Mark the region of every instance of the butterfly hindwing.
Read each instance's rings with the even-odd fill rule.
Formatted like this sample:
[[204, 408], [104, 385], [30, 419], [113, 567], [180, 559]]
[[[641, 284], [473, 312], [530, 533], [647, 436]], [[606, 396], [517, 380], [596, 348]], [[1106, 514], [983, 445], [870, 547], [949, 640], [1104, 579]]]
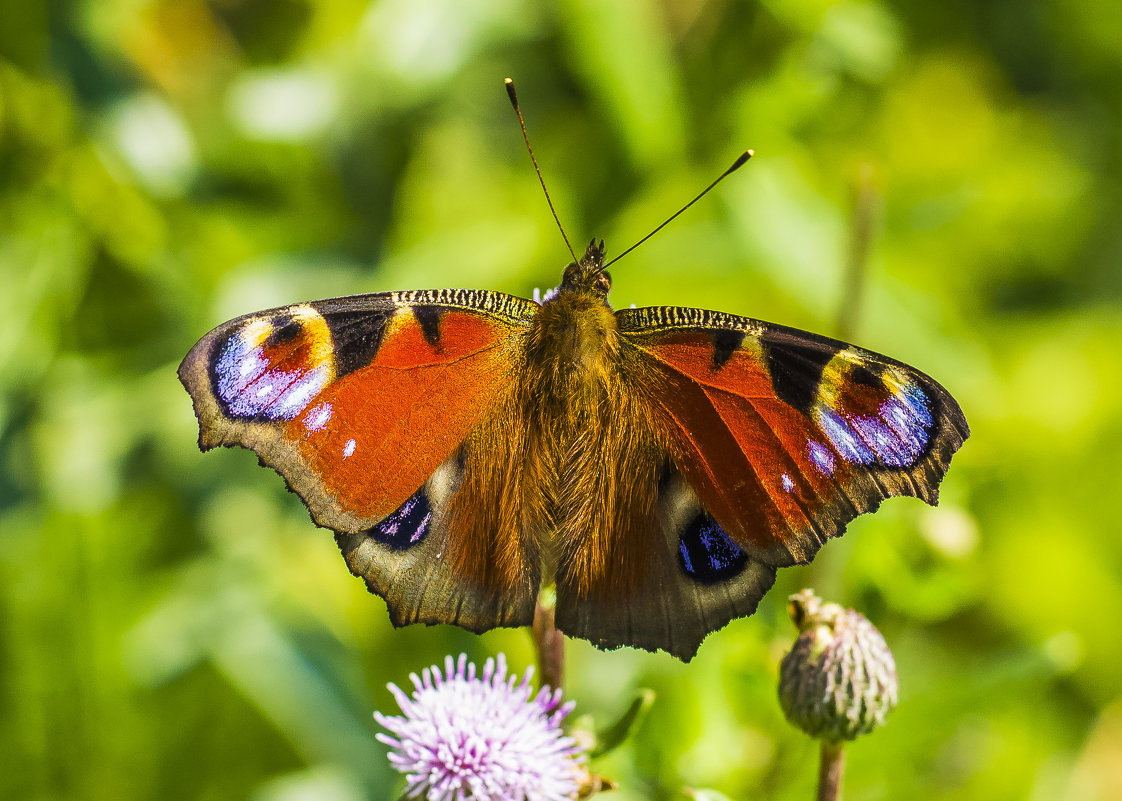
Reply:
[[685, 661], [692, 659], [705, 636], [736, 618], [752, 614], [761, 598], [775, 582], [776, 568], [746, 554], [702, 507], [695, 492], [663, 453], [664, 464], [651, 491], [656, 500], [640, 536], [617, 544], [618, 557], [630, 570], [610, 572], [581, 591], [559, 576], [556, 619], [558, 627], [569, 635], [584, 637], [603, 649], [627, 645], [653, 651], [662, 649]]
[[455, 537], [446, 515], [463, 482], [463, 444], [500, 408], [519, 364], [520, 338], [537, 304], [501, 293], [464, 290], [441, 290], [361, 295], [290, 306], [237, 318], [211, 331], [192, 349], [180, 367], [180, 377], [194, 401], [203, 450], [220, 445], [251, 448], [304, 500], [316, 524], [333, 529], [351, 569], [388, 601], [394, 622], [451, 622], [477, 629], [525, 622], [527, 604], [521, 598], [500, 597], [463, 579], [451, 565], [485, 559], [471, 551], [493, 549], [494, 543]]
[[848, 520], [876, 508], [885, 497], [908, 494], [934, 504], [938, 486], [953, 454], [970, 433], [956, 401], [935, 380], [902, 363], [830, 338], [732, 315], [685, 308], [661, 307], [625, 310], [616, 315], [624, 340], [637, 350], [654, 375], [656, 413], [666, 426], [674, 459], [705, 510], [738, 547], [753, 558], [775, 566], [808, 562], [827, 538], [841, 534]]

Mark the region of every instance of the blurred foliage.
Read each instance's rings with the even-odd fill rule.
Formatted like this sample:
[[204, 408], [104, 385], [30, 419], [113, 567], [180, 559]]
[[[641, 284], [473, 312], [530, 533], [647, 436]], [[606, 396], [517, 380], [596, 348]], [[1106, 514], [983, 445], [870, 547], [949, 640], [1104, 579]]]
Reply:
[[856, 522], [808, 568], [787, 569], [756, 615], [709, 637], [695, 661], [571, 644], [568, 693], [584, 712], [607, 720], [642, 686], [659, 696], [634, 738], [596, 767], [622, 784], [619, 799], [684, 799], [683, 787], [708, 787], [731, 798], [808, 799], [815, 783], [816, 745], [784, 722], [775, 695], [777, 663], [795, 635], [784, 615], [785, 595], [806, 585], [862, 611], [884, 631], [900, 666], [901, 701], [885, 728], [850, 749], [847, 785], [852, 799], [1104, 799], [1121, 797], [1122, 542], [1115, 505], [1122, 494], [1122, 378], [1116, 346], [1122, 334], [1122, 25], [1106, 0], [968, 2], [655, 0], [374, 0], [6, 0], [0, 4], [0, 759], [0, 797], [18, 799], [395, 799], [401, 783], [389, 770], [369, 712], [392, 705], [384, 685], [449, 653], [508, 651], [513, 667], [533, 660], [524, 631], [391, 630], [383, 604], [349, 576], [331, 538], [248, 452], [197, 453], [195, 418], [173, 371], [195, 339], [226, 318], [273, 305], [360, 291], [449, 286], [487, 287], [524, 295], [554, 283], [567, 258], [528, 163], [501, 81], [514, 75], [537, 152], [561, 216], [576, 243], [601, 235], [618, 254], [751, 146], [756, 160], [615, 269], [615, 305], [674, 303], [718, 309], [835, 333], [855, 184], [870, 175], [879, 205], [854, 339], [930, 371], [960, 399], [975, 432], [947, 477], [938, 509], [901, 499]]

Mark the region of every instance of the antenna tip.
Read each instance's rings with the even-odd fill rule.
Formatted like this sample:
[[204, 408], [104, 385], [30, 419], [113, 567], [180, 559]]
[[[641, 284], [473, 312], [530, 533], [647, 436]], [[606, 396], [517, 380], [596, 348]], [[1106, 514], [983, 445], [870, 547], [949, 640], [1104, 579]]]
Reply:
[[743, 154], [740, 155], [726, 173], [726, 175], [738, 169], [742, 166], [754, 155], [754, 151], [750, 150], [746, 150]]
[[504, 78], [504, 84], [508, 94], [510, 101], [517, 111], [518, 106], [518, 101], [513, 81], [510, 77]]

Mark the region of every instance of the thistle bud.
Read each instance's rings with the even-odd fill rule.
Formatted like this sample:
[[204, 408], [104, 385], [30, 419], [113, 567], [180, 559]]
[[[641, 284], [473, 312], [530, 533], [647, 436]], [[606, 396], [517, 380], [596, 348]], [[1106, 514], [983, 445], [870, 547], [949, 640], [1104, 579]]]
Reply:
[[788, 610], [800, 633], [791, 651], [782, 659], [779, 687], [780, 703], [789, 721], [814, 737], [836, 743], [853, 739], [876, 728], [896, 704], [898, 683], [893, 658], [881, 634], [863, 615], [833, 603], [824, 603], [809, 589], [790, 596]]

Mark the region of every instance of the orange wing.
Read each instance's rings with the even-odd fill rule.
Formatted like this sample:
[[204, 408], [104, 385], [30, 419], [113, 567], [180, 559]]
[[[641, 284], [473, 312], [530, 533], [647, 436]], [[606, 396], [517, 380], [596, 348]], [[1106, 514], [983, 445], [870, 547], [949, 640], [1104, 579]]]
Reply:
[[[667, 307], [624, 310], [616, 315], [623, 335], [655, 376], [653, 401], [670, 436], [673, 459], [707, 512], [747, 555], [773, 566], [808, 562], [827, 538], [841, 534], [848, 520], [875, 509], [885, 497], [909, 494], [934, 505], [939, 485], [953, 454], [970, 434], [964, 415], [952, 396], [930, 377], [901, 362], [829, 338], [737, 316], [692, 309]], [[704, 547], [695, 554], [704, 561]]]
[[475, 630], [531, 622], [534, 597], [524, 588], [489, 587], [454, 569], [455, 564], [483, 564], [494, 543], [456, 536], [449, 513], [462, 480], [462, 443], [498, 412], [520, 366], [522, 337], [537, 304], [495, 292], [441, 290], [362, 295], [297, 305], [244, 316], [221, 325], [200, 340], [180, 365], [179, 377], [191, 395], [200, 424], [200, 447], [241, 446], [254, 450], [306, 502], [315, 523], [334, 530], [351, 570], [388, 601], [393, 622], [452, 622]]

